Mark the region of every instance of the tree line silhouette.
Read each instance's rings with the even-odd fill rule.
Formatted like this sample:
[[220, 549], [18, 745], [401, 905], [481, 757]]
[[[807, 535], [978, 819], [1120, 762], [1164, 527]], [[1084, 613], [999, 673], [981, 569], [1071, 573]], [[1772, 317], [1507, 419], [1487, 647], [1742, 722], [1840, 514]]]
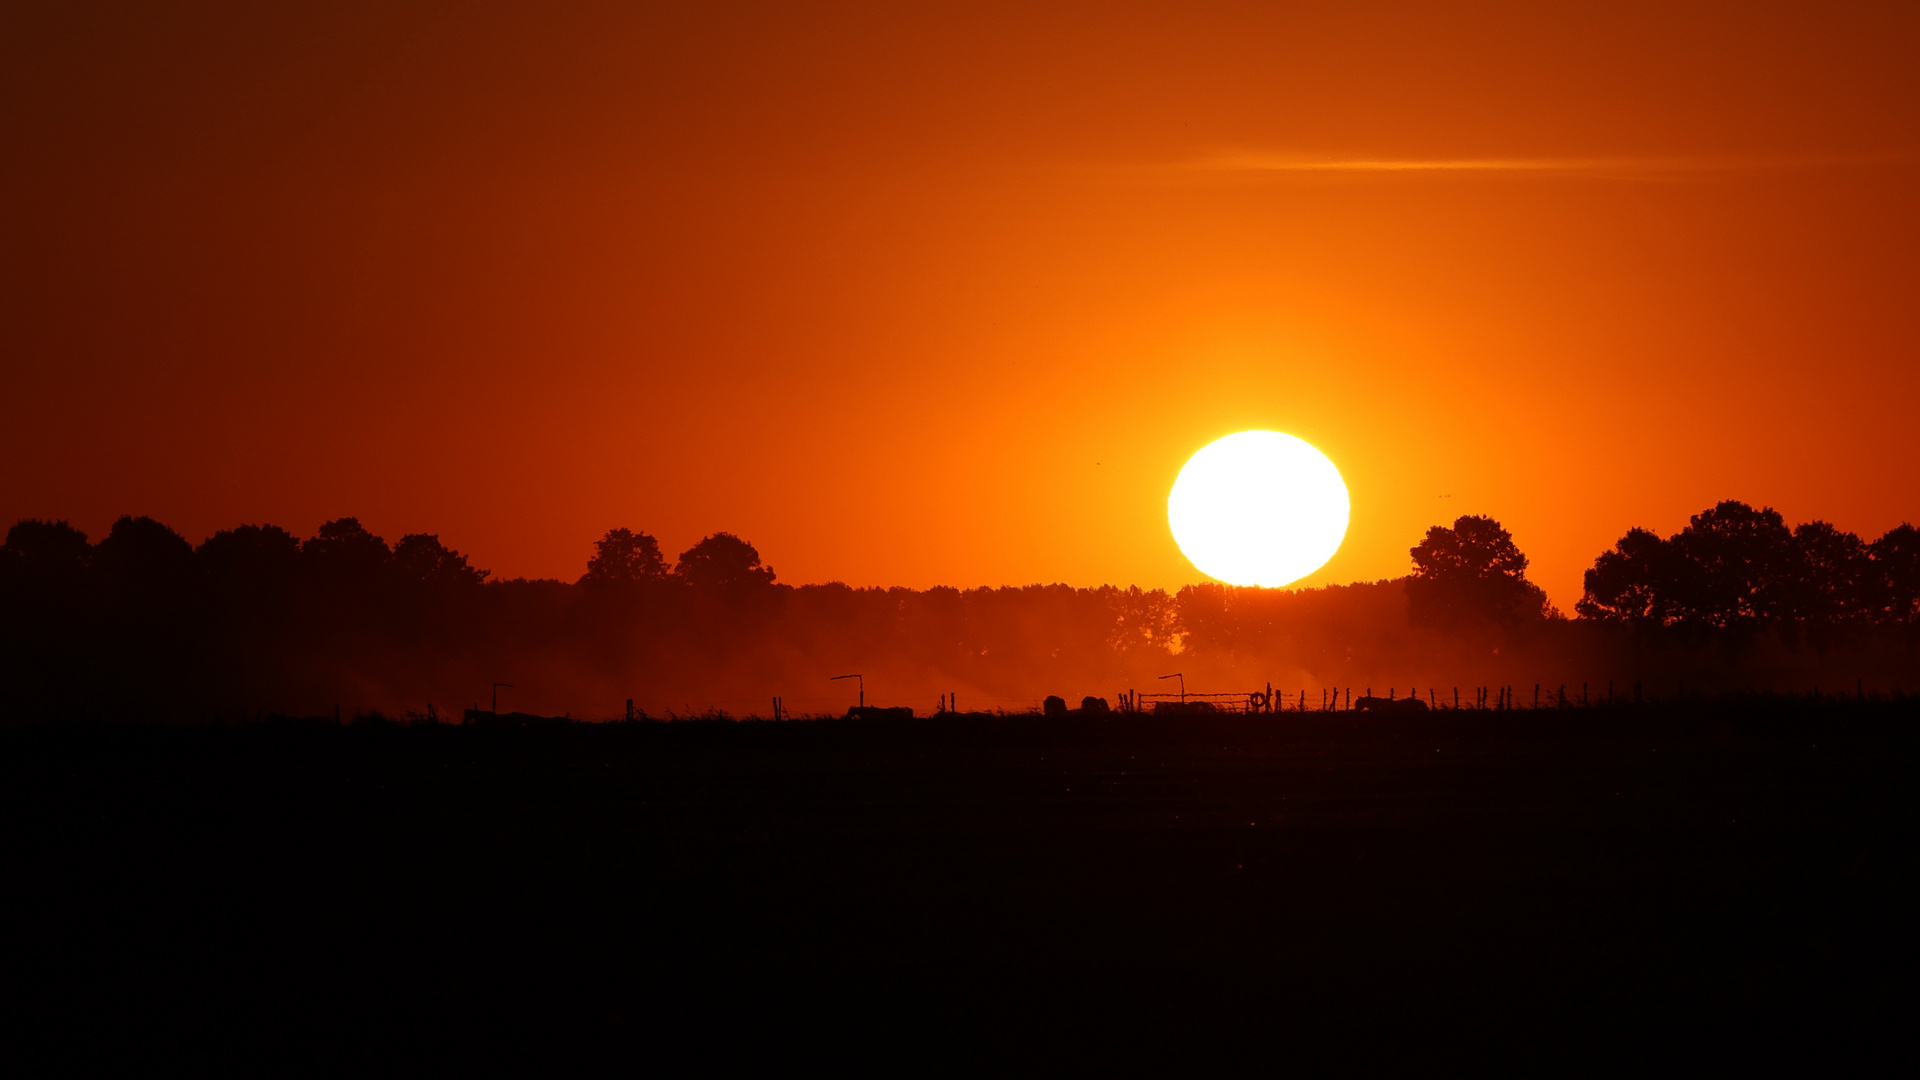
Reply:
[[1699, 635], [1718, 634], [1745, 641], [1768, 631], [1792, 640], [1805, 636], [1822, 645], [1851, 630], [1895, 629], [1911, 644], [1920, 623], [1920, 530], [1902, 523], [1871, 543], [1819, 520], [1788, 528], [1778, 512], [1729, 500], [1692, 517], [1685, 529], [1665, 539], [1645, 529], [1630, 529], [1585, 575], [1585, 595], [1577, 607], [1581, 617], [1642, 627], [1671, 628]]
[[1198, 584], [1177, 591], [1049, 586], [914, 589], [782, 584], [749, 542], [721, 531], [667, 560], [654, 536], [620, 527], [605, 533], [578, 581], [495, 579], [429, 533], [387, 542], [350, 517], [328, 522], [305, 540], [272, 525], [224, 529], [197, 546], [150, 517], [122, 517], [97, 544], [66, 522], [18, 521], [0, 548], [0, 713], [10, 722], [86, 716], [209, 718], [464, 706], [496, 681], [514, 684], [525, 708], [616, 716], [627, 698], [652, 711], [749, 710], [772, 694], [830, 693], [820, 680], [845, 670], [865, 669], [893, 700], [962, 692], [972, 707], [1021, 706], [1053, 694], [1111, 693], [1149, 683], [1176, 661], [1190, 676], [1227, 690], [1269, 682], [1389, 686], [1549, 679], [1686, 677], [1730, 686], [1838, 676], [1909, 679], [1920, 614], [1920, 536], [1905, 524], [1870, 543], [1821, 521], [1788, 528], [1776, 511], [1723, 501], [1667, 539], [1637, 528], [1597, 558], [1571, 620], [1526, 575], [1528, 560], [1497, 520], [1469, 515], [1427, 531], [1404, 579], [1290, 591]]

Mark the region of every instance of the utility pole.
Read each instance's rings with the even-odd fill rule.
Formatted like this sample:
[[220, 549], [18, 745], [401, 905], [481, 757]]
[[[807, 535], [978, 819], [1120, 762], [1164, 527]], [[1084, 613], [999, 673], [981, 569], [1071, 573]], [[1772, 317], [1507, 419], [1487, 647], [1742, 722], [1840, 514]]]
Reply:
[[849, 678], [854, 678], [859, 680], [859, 706], [864, 708], [864, 679], [862, 674], [852, 674], [830, 677], [830, 681], [837, 681]]
[[1180, 681], [1180, 701], [1183, 706], [1186, 702], [1186, 692], [1184, 684], [1184, 674], [1180, 672], [1176, 672], [1168, 675], [1159, 676], [1158, 679], [1163, 680], [1177, 677]]

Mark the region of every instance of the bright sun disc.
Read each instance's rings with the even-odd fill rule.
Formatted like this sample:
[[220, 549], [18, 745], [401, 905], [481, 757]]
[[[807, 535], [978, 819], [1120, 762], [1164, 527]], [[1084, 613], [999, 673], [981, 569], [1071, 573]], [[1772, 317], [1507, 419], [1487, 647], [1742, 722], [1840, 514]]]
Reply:
[[1336, 467], [1323, 453], [1301, 439], [1278, 432], [1257, 430], [1228, 435], [1197, 451], [1182, 469], [1168, 497], [1168, 516], [1174, 539], [1184, 554], [1202, 573], [1236, 585], [1283, 586], [1306, 576], [1324, 565], [1339, 548], [1349, 523], [1350, 504], [1347, 489]]

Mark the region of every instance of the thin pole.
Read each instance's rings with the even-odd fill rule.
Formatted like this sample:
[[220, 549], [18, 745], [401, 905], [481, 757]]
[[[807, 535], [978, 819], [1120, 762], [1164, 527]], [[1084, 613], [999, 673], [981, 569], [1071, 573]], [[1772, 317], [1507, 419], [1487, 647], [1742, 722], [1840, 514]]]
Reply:
[[854, 678], [859, 680], [859, 692], [858, 701], [860, 707], [864, 707], [864, 678], [862, 674], [857, 673], [831, 677], [829, 681], [837, 681], [849, 678]]
[[1186, 692], [1184, 682], [1184, 674], [1180, 672], [1170, 674], [1158, 677], [1158, 679], [1163, 680], [1171, 678], [1178, 678], [1180, 681], [1180, 701], [1183, 706], [1186, 702]]

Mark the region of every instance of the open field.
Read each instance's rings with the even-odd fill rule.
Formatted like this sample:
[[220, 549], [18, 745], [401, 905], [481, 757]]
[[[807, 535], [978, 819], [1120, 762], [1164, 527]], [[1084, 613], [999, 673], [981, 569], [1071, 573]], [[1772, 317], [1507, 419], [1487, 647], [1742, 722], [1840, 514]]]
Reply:
[[578, 725], [485, 730], [458, 727], [44, 728], [0, 732], [11, 972], [30, 992], [21, 1031], [76, 1063], [105, 1052], [385, 1061], [536, 1045], [545, 1057], [614, 1051], [636, 1065], [870, 1056], [1022, 1070], [1162, 1063], [1184, 1067], [1251, 1052], [1277, 1065], [1471, 1057], [1533, 1066], [1804, 1055], [1823, 1063], [1884, 1050], [1914, 1019], [1920, 877], [1920, 708], [1913, 702], [1773, 702], [1760, 699], [1656, 707], [1379, 718], [1347, 714], [1154, 721], [1150, 717]]

